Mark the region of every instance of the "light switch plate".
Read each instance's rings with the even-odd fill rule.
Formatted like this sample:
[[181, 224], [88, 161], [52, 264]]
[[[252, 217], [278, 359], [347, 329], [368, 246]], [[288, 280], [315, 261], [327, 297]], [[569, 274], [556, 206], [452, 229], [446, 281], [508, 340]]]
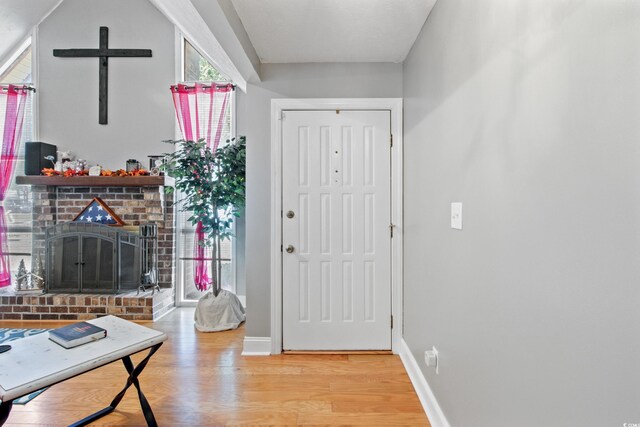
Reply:
[[455, 229], [462, 230], [462, 202], [452, 202], [451, 205], [451, 228]]

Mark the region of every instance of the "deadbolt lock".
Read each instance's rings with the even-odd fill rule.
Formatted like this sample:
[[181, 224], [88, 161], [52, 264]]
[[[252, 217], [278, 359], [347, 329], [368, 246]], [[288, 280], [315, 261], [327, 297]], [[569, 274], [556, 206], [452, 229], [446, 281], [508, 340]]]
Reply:
[[287, 218], [291, 219], [292, 218], [296, 215], [295, 214], [293, 211], [289, 210], [286, 214]]
[[290, 245], [288, 245], [286, 249], [286, 252], [289, 253], [293, 253], [294, 251], [294, 246]]

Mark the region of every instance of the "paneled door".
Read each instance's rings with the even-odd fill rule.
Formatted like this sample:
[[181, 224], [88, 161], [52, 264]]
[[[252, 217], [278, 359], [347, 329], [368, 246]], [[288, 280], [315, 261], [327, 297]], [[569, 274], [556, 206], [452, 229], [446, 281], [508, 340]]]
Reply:
[[380, 111], [284, 111], [282, 119], [282, 166], [283, 302], [283, 350], [391, 350], [391, 220], [390, 111]]

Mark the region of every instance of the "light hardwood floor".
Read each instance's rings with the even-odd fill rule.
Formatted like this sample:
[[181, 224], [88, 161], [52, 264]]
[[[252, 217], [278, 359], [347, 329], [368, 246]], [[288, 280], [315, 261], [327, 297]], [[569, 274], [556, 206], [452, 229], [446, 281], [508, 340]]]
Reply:
[[[199, 333], [193, 329], [193, 309], [180, 308], [157, 322], [145, 325], [168, 333], [169, 339], [152, 359], [141, 376], [141, 386], [152, 407], [160, 426], [267, 425], [355, 425], [378, 426], [391, 425], [430, 426], [398, 355], [286, 355], [263, 357], [241, 357], [244, 329], [215, 333]], [[106, 406], [125, 384], [126, 372], [121, 363], [117, 362], [52, 387], [25, 406], [15, 405], [6, 425], [67, 425]], [[115, 412], [101, 419], [96, 425], [145, 425], [136, 393], [132, 386]], [[2, 321], [0, 327], [57, 327], [62, 323], [46, 322], [16, 322]], [[134, 364], [143, 357], [137, 354]]]

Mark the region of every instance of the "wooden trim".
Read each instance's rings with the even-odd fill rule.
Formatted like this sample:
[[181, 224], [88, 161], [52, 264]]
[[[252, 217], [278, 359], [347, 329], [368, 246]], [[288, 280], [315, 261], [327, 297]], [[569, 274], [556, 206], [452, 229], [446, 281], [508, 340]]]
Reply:
[[166, 181], [164, 176], [149, 176], [127, 177], [88, 176], [63, 177], [62, 176], [16, 176], [16, 184], [21, 185], [27, 185], [66, 186], [99, 187], [154, 187], [167, 185]]

